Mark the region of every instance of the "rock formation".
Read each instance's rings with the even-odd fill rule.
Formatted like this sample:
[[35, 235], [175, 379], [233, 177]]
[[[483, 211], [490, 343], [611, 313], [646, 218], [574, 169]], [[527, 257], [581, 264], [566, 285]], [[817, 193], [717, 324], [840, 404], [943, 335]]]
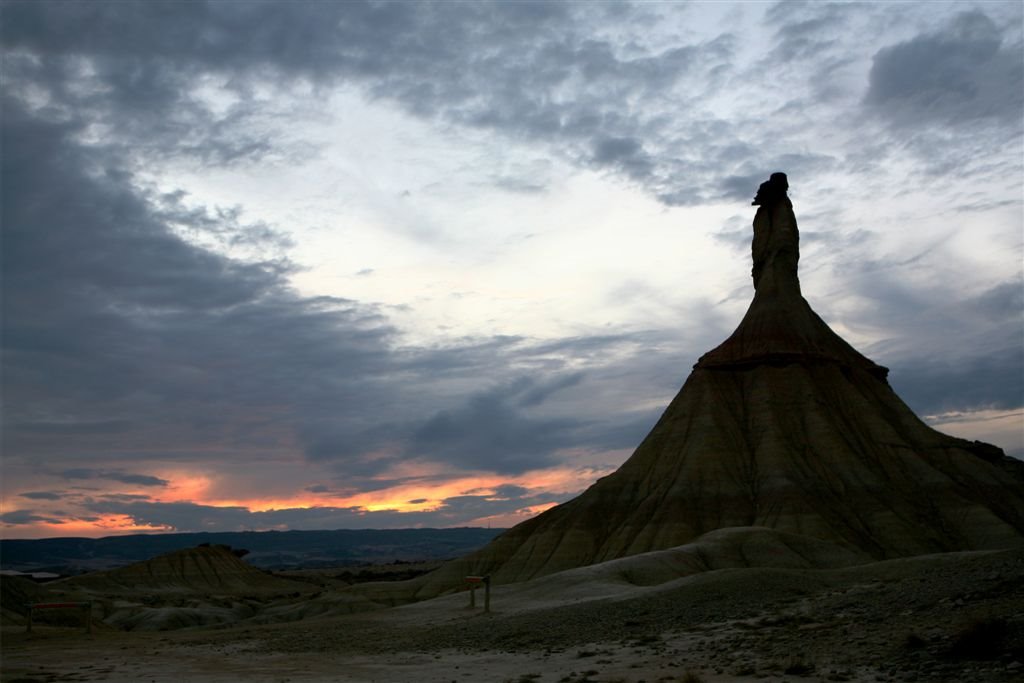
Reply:
[[115, 569], [90, 573], [54, 582], [50, 586], [61, 590], [103, 593], [130, 594], [191, 593], [209, 595], [276, 593], [287, 593], [309, 587], [299, 583], [274, 576], [246, 563], [226, 545], [207, 545], [183, 549]]
[[563, 570], [685, 544], [714, 529], [757, 526], [832, 542], [866, 561], [936, 552], [1024, 546], [1024, 463], [1008, 458], [997, 447], [947, 436], [928, 427], [895, 394], [886, 381], [887, 370], [863, 356], [832, 331], [802, 297], [797, 272], [799, 234], [784, 174], [777, 174], [757, 192], [753, 247], [755, 297], [738, 328], [726, 341], [700, 358], [684, 385], [650, 433], [618, 471], [596, 482], [578, 497], [514, 527], [477, 552], [435, 573], [417, 589], [419, 598], [444, 589], [465, 574], [492, 574], [496, 583], [521, 581]]
[[[198, 547], [179, 550], [112, 570], [93, 572], [48, 583], [40, 591], [44, 602], [88, 601], [92, 603], [92, 617], [118, 629], [130, 631], [160, 631], [207, 626], [225, 626], [248, 620], [263, 622], [287, 621], [323, 613], [330, 608], [311, 598], [318, 586], [277, 576], [248, 565], [227, 546], [206, 544]], [[341, 597], [339, 601], [344, 612], [376, 608], [380, 605], [360, 606], [359, 598]]]

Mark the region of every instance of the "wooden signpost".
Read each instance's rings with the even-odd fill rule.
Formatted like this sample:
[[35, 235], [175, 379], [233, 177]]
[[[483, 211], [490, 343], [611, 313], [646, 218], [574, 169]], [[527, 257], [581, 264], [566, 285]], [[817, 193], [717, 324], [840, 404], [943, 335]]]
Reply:
[[28, 614], [26, 626], [26, 632], [32, 632], [34, 611], [44, 609], [79, 609], [83, 611], [85, 623], [86, 632], [90, 634], [93, 632], [92, 621], [92, 606], [91, 602], [64, 602], [60, 603], [30, 603], [28, 606]]
[[466, 576], [465, 581], [470, 584], [470, 599], [469, 608], [475, 608], [476, 604], [475, 592], [478, 586], [482, 583], [484, 587], [484, 613], [490, 613], [490, 575], [485, 576]]

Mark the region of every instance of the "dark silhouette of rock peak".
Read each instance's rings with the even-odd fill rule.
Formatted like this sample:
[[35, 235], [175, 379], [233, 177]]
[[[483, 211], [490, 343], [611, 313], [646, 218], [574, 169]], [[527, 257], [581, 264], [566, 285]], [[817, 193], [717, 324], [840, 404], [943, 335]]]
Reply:
[[755, 202], [753, 249], [755, 297], [736, 331], [718, 347], [702, 356], [651, 432], [618, 471], [599, 480], [579, 496], [505, 532], [480, 551], [447, 565], [413, 586], [419, 599], [449, 590], [466, 575], [491, 575], [496, 583], [520, 581], [555, 572], [687, 544], [707, 533], [732, 527], [764, 527], [833, 544], [867, 560], [949, 551], [1006, 548], [1024, 545], [1024, 467], [996, 447], [952, 437], [931, 429], [902, 402], [886, 381], [887, 370], [863, 356], [831, 330], [802, 297], [798, 275], [799, 235], [784, 173], [762, 185]]
[[760, 186], [754, 204], [759, 205], [753, 223], [752, 258], [753, 263], [752, 274], [755, 296], [747, 312], [736, 331], [718, 347], [701, 357], [696, 366], [706, 368], [740, 367], [757, 363], [814, 362], [834, 362], [846, 367], [862, 368], [883, 379], [889, 371], [865, 357], [832, 331], [803, 298], [798, 274], [799, 250], [799, 232], [792, 204], [786, 194], [788, 183], [785, 173], [774, 173], [769, 180]]
[[760, 185], [753, 201], [751, 205], [760, 205], [771, 206], [783, 199], [788, 200], [787, 194], [788, 188], [788, 179], [785, 173], [779, 172], [771, 173], [770, 179]]

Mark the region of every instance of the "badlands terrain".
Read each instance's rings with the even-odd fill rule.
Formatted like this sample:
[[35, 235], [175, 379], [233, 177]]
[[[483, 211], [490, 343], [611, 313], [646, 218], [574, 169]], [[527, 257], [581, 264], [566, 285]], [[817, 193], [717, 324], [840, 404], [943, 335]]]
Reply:
[[[369, 611], [350, 611], [371, 608], [329, 569], [287, 578], [236, 565], [217, 549], [197, 549], [213, 555], [204, 581], [182, 586], [146, 564], [41, 586], [5, 579], [2, 680], [6, 683], [69, 681], [378, 681], [512, 681], [516, 682], [651, 681], [1024, 681], [1024, 550], [945, 553], [854, 565], [845, 551], [811, 539], [754, 528], [718, 530], [688, 545], [552, 574], [526, 582], [493, 587], [491, 613], [469, 607], [465, 590], [413, 604]], [[90, 599], [101, 622], [87, 635], [76, 614], [51, 612], [27, 634], [14, 589], [23, 588], [22, 599]], [[186, 613], [206, 624], [187, 625]]]
[[[356, 582], [339, 572], [275, 575], [247, 564], [227, 546], [208, 545], [40, 586], [16, 578], [4, 580], [3, 681], [14, 683], [65, 681], [171, 681], [578, 682], [853, 681], [1024, 682], [1024, 464], [988, 444], [956, 438], [932, 430], [892, 391], [885, 368], [866, 358], [830, 329], [803, 298], [798, 277], [799, 235], [785, 174], [776, 172], [757, 191], [752, 252], [755, 298], [734, 334], [702, 357], [653, 429], [623, 466], [574, 498], [515, 526], [476, 551], [408, 580]], [[98, 624], [87, 634], [74, 615], [49, 613], [27, 634], [25, 603], [88, 601]], [[468, 608], [466, 576], [493, 577], [492, 611]]]

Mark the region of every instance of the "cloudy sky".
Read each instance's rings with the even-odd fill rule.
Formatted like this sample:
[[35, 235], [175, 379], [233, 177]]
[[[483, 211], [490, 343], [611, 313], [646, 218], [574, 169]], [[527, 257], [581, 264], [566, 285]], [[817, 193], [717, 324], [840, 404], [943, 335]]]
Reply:
[[772, 170], [788, 172], [801, 233], [804, 296], [833, 329], [890, 372], [890, 383], [916, 412], [945, 431], [995, 443], [1011, 454], [1024, 455], [1024, 62], [1022, 4], [1015, 1], [974, 3], [390, 2], [3, 2], [2, 261], [3, 387], [2, 533], [7, 538], [160, 531], [511, 524], [574, 495], [626, 459], [682, 384], [695, 360], [734, 330], [751, 298], [749, 251], [752, 194]]

